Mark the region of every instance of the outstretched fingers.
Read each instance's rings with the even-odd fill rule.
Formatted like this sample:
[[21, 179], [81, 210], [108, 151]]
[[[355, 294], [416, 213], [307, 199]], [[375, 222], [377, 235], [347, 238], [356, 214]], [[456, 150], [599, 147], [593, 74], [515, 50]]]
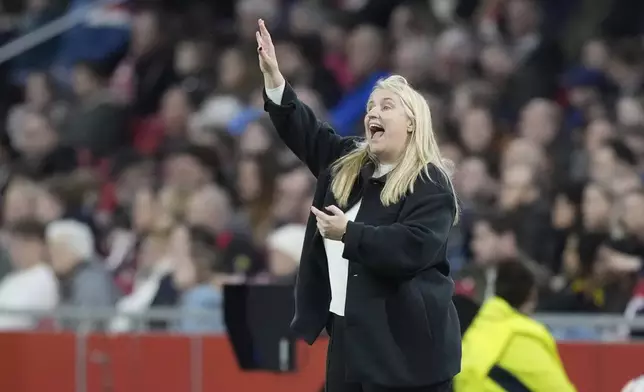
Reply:
[[259, 19], [258, 23], [259, 25], [259, 29], [262, 37], [266, 39], [266, 41], [271, 42], [272, 42], [270, 34], [268, 30], [265, 25], [265, 23], [263, 19]]

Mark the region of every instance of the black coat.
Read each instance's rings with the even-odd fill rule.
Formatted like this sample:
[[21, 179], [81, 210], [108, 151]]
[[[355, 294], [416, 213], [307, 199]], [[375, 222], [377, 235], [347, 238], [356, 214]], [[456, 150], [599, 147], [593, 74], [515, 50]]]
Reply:
[[[349, 200], [349, 207], [363, 200], [355, 222], [349, 222], [344, 240], [345, 245], [343, 257], [349, 260], [349, 277], [345, 312], [347, 376], [350, 381], [370, 382], [385, 386], [402, 387], [430, 385], [451, 379], [460, 371], [461, 349], [459, 322], [452, 298], [454, 287], [446, 254], [447, 237], [454, 221], [455, 211], [452, 192], [444, 176], [432, 165], [429, 169], [431, 179], [417, 180], [414, 191], [398, 203], [385, 207], [380, 203], [380, 194], [387, 177], [371, 178], [375, 167], [367, 164], [355, 185]], [[341, 138], [326, 124], [319, 122], [311, 110], [298, 100], [292, 88], [287, 84], [280, 106], [265, 98], [265, 108], [284, 142], [310, 169], [318, 179], [313, 204], [318, 208], [338, 204], [330, 190], [330, 164], [355, 147], [356, 138]], [[317, 230], [315, 217], [311, 215], [308, 221], [300, 266], [295, 289], [296, 309], [291, 328], [311, 345], [328, 322], [331, 295], [327, 259], [322, 238]]]

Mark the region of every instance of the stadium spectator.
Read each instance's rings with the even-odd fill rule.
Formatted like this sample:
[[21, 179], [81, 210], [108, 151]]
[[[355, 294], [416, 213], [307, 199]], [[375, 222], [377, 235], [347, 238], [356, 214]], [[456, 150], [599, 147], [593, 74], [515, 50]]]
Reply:
[[[635, 1], [584, 11], [583, 2], [493, 1], [287, 1], [248, 0], [204, 3], [188, 0], [90, 6], [86, 18], [70, 30], [1, 65], [8, 85], [0, 99], [5, 129], [0, 131], [0, 191], [3, 197], [0, 234], [27, 218], [45, 222], [73, 219], [91, 227], [98, 259], [104, 261], [124, 297], [118, 308], [132, 300], [141, 313], [156, 306], [180, 306], [184, 291], [176, 286], [173, 277], [177, 264], [168, 241], [183, 230], [207, 232], [221, 254], [222, 280], [243, 281], [266, 275], [270, 266], [269, 237], [283, 226], [306, 223], [315, 188], [312, 176], [282, 144], [263, 111], [261, 80], [253, 40], [258, 16], [274, 31], [282, 67], [299, 98], [344, 135], [355, 135], [370, 91], [377, 78], [399, 71], [427, 98], [443, 155], [453, 160], [454, 178], [463, 211], [459, 225], [453, 229], [447, 250], [460, 295], [471, 295], [476, 305], [493, 294], [494, 272], [503, 257], [517, 258], [537, 272], [542, 310], [570, 313], [624, 312], [627, 301], [641, 298], [642, 227], [640, 210], [644, 160], [643, 49]], [[11, 15], [8, 7], [2, 15], [2, 40], [28, 32], [61, 13], [81, 10], [93, 1], [52, 2], [39, 0], [15, 5], [25, 13]], [[177, 327], [157, 322], [153, 327]]]
[[52, 267], [58, 277], [61, 288], [61, 304], [89, 308], [108, 308], [115, 304], [117, 297], [116, 289], [112, 278], [109, 274], [104, 265], [98, 263], [95, 252], [94, 237], [89, 227], [77, 221], [71, 220], [58, 220], [48, 224], [46, 231], [46, 238]]
[[[0, 308], [8, 310], [20, 310], [45, 312], [54, 310], [59, 302], [59, 286], [55, 274], [46, 261], [45, 229], [41, 223], [31, 220], [18, 220], [9, 228], [9, 251], [14, 270], [5, 276], [0, 283]], [[0, 330], [14, 330], [33, 329], [37, 327], [40, 318], [35, 315], [0, 315]]]
[[304, 240], [305, 226], [301, 225], [291, 224], [282, 227], [272, 232], [267, 239], [268, 253], [268, 276], [270, 281], [281, 283], [293, 284], [295, 280], [295, 276], [298, 268]]
[[529, 317], [536, 310], [538, 294], [536, 280], [528, 268], [516, 260], [506, 260], [499, 266], [495, 283], [495, 296], [487, 300], [481, 308], [463, 337], [463, 356], [461, 373], [455, 377], [454, 392], [468, 391], [531, 390], [572, 391], [576, 390], [569, 380], [559, 357], [554, 339], [545, 327]]
[[[223, 318], [223, 300], [222, 287], [226, 280], [222, 270], [221, 258], [214, 241], [198, 243], [192, 242], [188, 264], [184, 267], [186, 271], [183, 277], [175, 277], [175, 281], [179, 278], [182, 291], [179, 303], [179, 310], [185, 312], [178, 324], [177, 330], [186, 333], [211, 333], [220, 334], [225, 332], [225, 326]], [[190, 312], [201, 312], [201, 314], [191, 314]]]

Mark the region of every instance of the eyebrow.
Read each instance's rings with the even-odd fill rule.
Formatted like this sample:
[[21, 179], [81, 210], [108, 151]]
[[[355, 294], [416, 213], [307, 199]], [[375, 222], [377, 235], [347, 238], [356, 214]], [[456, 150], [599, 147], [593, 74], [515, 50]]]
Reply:
[[[391, 98], [388, 97], [384, 98], [380, 101], [390, 103], [395, 105], [395, 101]], [[373, 100], [371, 98], [367, 103], [367, 108], [370, 108], [374, 106], [375, 104]]]

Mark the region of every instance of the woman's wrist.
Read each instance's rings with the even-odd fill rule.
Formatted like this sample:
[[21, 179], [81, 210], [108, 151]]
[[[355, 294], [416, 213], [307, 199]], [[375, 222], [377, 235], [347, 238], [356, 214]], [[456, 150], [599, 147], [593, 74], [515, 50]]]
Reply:
[[281, 86], [285, 84], [286, 83], [285, 79], [282, 74], [278, 71], [277, 73], [272, 75], [268, 74], [264, 74], [264, 85], [266, 89], [273, 89]]

